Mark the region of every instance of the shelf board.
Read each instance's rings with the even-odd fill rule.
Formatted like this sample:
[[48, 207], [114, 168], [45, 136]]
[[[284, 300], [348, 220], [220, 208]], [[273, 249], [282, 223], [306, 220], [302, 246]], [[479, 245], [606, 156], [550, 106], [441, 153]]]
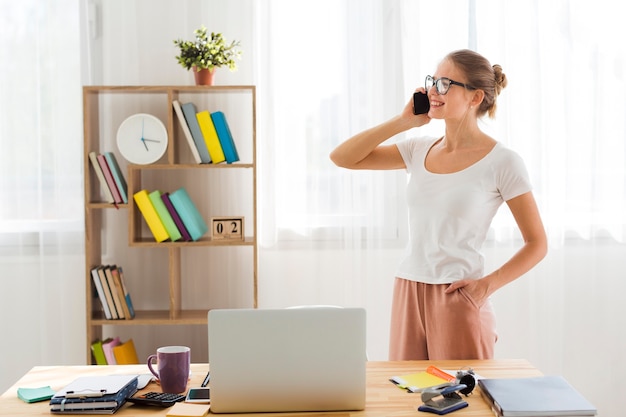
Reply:
[[119, 320], [107, 320], [101, 312], [94, 312], [91, 322], [92, 326], [114, 325], [116, 326], [159, 325], [203, 325], [207, 324], [207, 316], [208, 310], [183, 310], [179, 312], [177, 318], [171, 318], [169, 310], [137, 310], [134, 319], [127, 320], [123, 319]]
[[160, 242], [156, 242], [153, 237], [145, 237], [135, 241], [129, 242], [129, 246], [136, 247], [152, 247], [163, 248], [178, 247], [207, 246], [223, 247], [230, 246], [254, 246], [254, 241], [252, 237], [246, 237], [245, 240], [238, 240], [234, 239], [230, 240], [226, 239], [222, 240], [213, 240], [209, 237], [205, 237], [195, 241], [178, 241], [172, 242], [168, 241]]

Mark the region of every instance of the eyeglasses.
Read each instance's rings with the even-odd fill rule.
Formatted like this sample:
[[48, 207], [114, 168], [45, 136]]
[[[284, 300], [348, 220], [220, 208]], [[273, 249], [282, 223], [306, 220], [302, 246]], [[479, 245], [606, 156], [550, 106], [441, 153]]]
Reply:
[[457, 85], [465, 88], [471, 90], [475, 90], [476, 88], [469, 85], [458, 82], [445, 77], [443, 77], [435, 80], [432, 76], [428, 75], [425, 80], [425, 88], [427, 93], [434, 85], [439, 95], [446, 95], [451, 85]]

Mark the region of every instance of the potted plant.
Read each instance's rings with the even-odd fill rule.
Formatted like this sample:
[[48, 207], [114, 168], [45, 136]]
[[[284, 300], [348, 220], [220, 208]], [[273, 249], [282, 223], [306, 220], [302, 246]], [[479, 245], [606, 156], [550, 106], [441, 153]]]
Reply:
[[240, 42], [238, 41], [226, 42], [221, 33], [207, 33], [207, 28], [203, 26], [201, 28], [194, 31], [195, 36], [195, 40], [191, 41], [185, 41], [180, 39], [174, 40], [174, 44], [180, 49], [180, 54], [175, 57], [180, 65], [188, 70], [193, 69], [196, 82], [199, 85], [212, 85], [215, 68], [226, 66], [233, 72], [238, 68], [235, 59], [241, 59], [241, 50], [238, 49]]

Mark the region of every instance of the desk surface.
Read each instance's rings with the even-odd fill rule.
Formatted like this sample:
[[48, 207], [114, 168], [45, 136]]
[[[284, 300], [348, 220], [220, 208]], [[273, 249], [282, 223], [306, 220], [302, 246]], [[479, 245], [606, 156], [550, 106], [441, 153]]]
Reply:
[[[541, 372], [524, 360], [491, 360], [481, 361], [417, 361], [395, 362], [368, 362], [367, 369], [366, 410], [356, 412], [292, 413], [262, 413], [263, 417], [277, 416], [284, 417], [302, 416], [313, 417], [333, 416], [338, 417], [371, 417], [408, 416], [412, 417], [434, 415], [427, 413], [418, 413], [415, 408], [421, 404], [420, 394], [410, 394], [394, 386], [388, 379], [393, 376], [404, 375], [425, 370], [430, 364], [446, 370], [457, 370], [463, 367], [472, 367], [479, 376], [488, 378], [524, 377], [541, 375]], [[54, 390], [59, 390], [79, 376], [92, 375], [147, 373], [147, 367], [143, 365], [97, 366], [37, 366], [32, 369], [3, 394], [0, 397], [0, 416], [21, 416], [50, 415], [48, 401], [32, 404], [28, 404], [17, 398], [17, 388], [36, 388], [49, 385]], [[470, 405], [466, 408], [455, 412], [454, 416], [481, 416], [489, 417], [493, 415], [477, 389], [466, 400]], [[114, 415], [138, 416], [145, 415], [165, 416], [168, 409], [138, 407], [128, 403]], [[208, 370], [208, 364], [192, 364], [192, 378], [189, 386], [199, 386]], [[151, 382], [143, 391], [159, 391], [159, 386]], [[237, 414], [236, 417], [243, 417], [249, 415]]]

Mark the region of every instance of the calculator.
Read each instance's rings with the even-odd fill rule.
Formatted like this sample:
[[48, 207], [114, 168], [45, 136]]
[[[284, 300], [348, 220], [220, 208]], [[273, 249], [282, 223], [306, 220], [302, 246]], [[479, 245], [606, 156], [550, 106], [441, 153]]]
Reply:
[[140, 405], [145, 405], [161, 407], [169, 407], [173, 405], [177, 402], [183, 401], [185, 398], [185, 394], [177, 394], [157, 392], [149, 392], [136, 396], [128, 398], [128, 401]]

